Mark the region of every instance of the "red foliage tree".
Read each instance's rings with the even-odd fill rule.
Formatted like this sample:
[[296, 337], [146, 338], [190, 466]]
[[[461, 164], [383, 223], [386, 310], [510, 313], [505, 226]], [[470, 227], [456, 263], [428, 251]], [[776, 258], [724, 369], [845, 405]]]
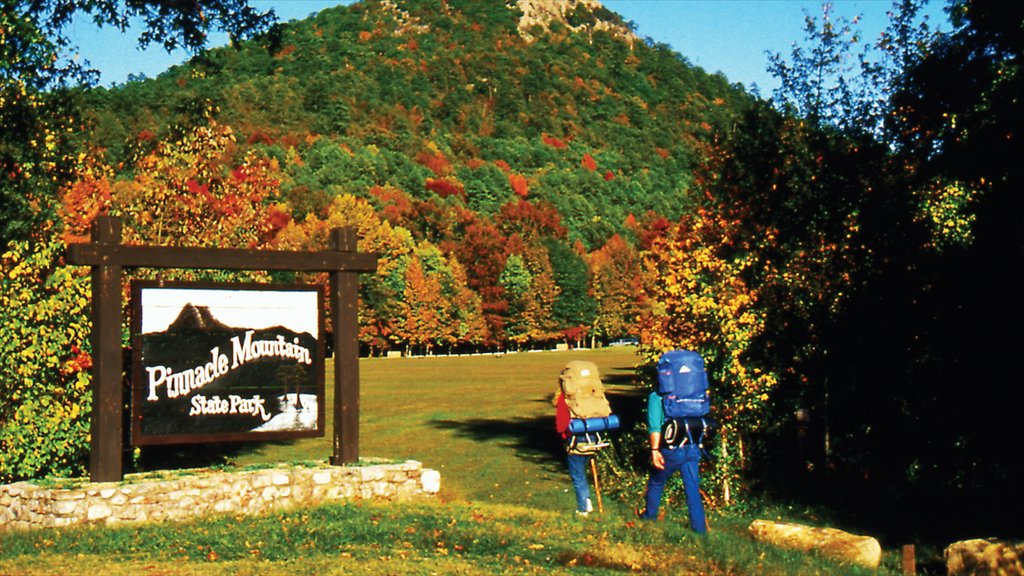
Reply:
[[561, 222], [561, 216], [555, 207], [547, 203], [541, 202], [534, 203], [521, 198], [518, 202], [510, 202], [502, 205], [495, 219], [496, 224], [508, 235], [516, 234], [529, 241], [545, 236], [565, 237], [567, 231]]
[[426, 189], [435, 193], [442, 198], [446, 198], [450, 196], [455, 196], [463, 200], [467, 199], [466, 198], [464, 189], [461, 185], [442, 178], [433, 179], [427, 178], [425, 184]]
[[546, 144], [554, 148], [561, 149], [566, 147], [566, 143], [562, 140], [558, 138], [550, 136], [546, 134], [542, 136], [542, 141]]
[[521, 198], [525, 199], [528, 195], [529, 191], [528, 187], [528, 183], [524, 175], [518, 174], [509, 174], [508, 177], [509, 182], [515, 194]]
[[584, 153], [581, 163], [581, 166], [587, 170], [592, 172], [596, 170], [597, 164], [595, 160], [589, 153]]

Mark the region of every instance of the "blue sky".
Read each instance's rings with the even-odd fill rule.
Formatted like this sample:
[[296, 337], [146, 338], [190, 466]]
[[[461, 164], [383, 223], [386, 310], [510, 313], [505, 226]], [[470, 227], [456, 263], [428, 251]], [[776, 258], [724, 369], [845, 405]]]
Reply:
[[[804, 12], [817, 16], [821, 14], [821, 2], [802, 0], [603, 0], [605, 6], [635, 24], [637, 34], [667, 44], [693, 64], [711, 73], [722, 72], [731, 82], [744, 84], [748, 89], [756, 83], [763, 96], [769, 96], [778, 83], [766, 72], [767, 60], [766, 51], [788, 54], [791, 44], [803, 38]], [[155, 46], [144, 52], [137, 49], [136, 34], [122, 34], [113, 28], [96, 29], [89, 22], [71, 29], [71, 38], [81, 48], [80, 55], [102, 73], [100, 84], [105, 86], [126, 81], [130, 74], [143, 74], [153, 78], [171, 66], [187, 60], [188, 55], [183, 52], [168, 54]], [[866, 40], [873, 40], [886, 26], [891, 0], [833, 0], [834, 14], [850, 18], [861, 16], [861, 28]], [[304, 18], [317, 11], [350, 0], [249, 0], [258, 9], [273, 8], [281, 21]], [[947, 31], [950, 27], [942, 10], [943, 0], [932, 0], [926, 10], [932, 27]], [[226, 36], [212, 37], [212, 46], [226, 44]]]

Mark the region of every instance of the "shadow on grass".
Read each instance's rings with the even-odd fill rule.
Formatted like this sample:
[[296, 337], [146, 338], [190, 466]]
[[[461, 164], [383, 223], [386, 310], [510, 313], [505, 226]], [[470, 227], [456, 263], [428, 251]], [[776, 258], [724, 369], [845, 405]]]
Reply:
[[[458, 435], [476, 442], [502, 441], [510, 443], [517, 457], [533, 464], [552, 469], [561, 469], [566, 453], [564, 443], [555, 430], [554, 410], [551, 406], [550, 415], [515, 418], [475, 418], [458, 420], [448, 419], [433, 420], [430, 424], [439, 429], [455, 431]], [[631, 386], [627, 389], [605, 389], [613, 413], [620, 418], [620, 430], [631, 429], [643, 416], [645, 393], [632, 387], [630, 378], [621, 380]], [[603, 377], [606, 387], [617, 380], [616, 376]], [[550, 406], [550, 397], [533, 400]], [[609, 433], [617, 434], [617, 430]]]
[[198, 444], [162, 445], [141, 447], [137, 458], [132, 462], [125, 462], [125, 472], [149, 472], [159, 470], [176, 470], [198, 468], [208, 468], [227, 464], [238, 455], [251, 451], [264, 443], [203, 443]]

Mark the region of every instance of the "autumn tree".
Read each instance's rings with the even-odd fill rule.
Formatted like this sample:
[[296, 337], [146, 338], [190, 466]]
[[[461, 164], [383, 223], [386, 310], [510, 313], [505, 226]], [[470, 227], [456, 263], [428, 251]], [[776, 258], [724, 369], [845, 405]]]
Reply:
[[401, 295], [395, 337], [404, 344], [409, 351], [420, 349], [429, 355], [438, 344], [446, 342], [450, 344], [452, 337], [450, 333], [446, 333], [445, 326], [451, 327], [447, 304], [443, 301], [441, 284], [435, 275], [426, 273], [418, 254], [413, 254], [406, 264], [404, 278], [404, 289]]
[[[1021, 285], [998, 271], [1019, 267], [1021, 237], [1012, 215], [1020, 212], [1019, 189], [1019, 117], [1013, 105], [1021, 83], [1019, 71], [1021, 7], [968, 1], [949, 3], [953, 32], [935, 35], [913, 19], [922, 3], [908, 0], [895, 3], [890, 26], [871, 47], [886, 63], [854, 68], [839, 87], [870, 83], [873, 92], [842, 91], [829, 112], [806, 116], [817, 132], [800, 130], [801, 117], [777, 120], [785, 139], [755, 143], [773, 130], [745, 130], [747, 144], [732, 149], [754, 163], [748, 175], [771, 174], [774, 180], [741, 179], [736, 188], [758, 191], [745, 218], [753, 236], [775, 237], [763, 253], [774, 255], [771, 275], [758, 275], [760, 293], [772, 311], [786, 312], [768, 325], [787, 328], [766, 337], [766, 348], [786, 369], [778, 400], [787, 409], [798, 395], [811, 406], [811, 420], [830, 472], [814, 476], [841, 485], [853, 476], [882, 510], [892, 503], [944, 502], [934, 514], [1011, 525], [1013, 514], [987, 487], [1013, 483], [1021, 469], [989, 440], [1013, 434], [1005, 426], [1021, 395], [999, 384], [1013, 380], [1004, 364], [991, 359], [1013, 356], [1005, 341], [983, 326], [980, 319], [998, 317], [1014, 324], [1022, 315], [1015, 301]], [[814, 59], [793, 58], [792, 67], [775, 70], [812, 83], [779, 96], [785, 103], [822, 102], [817, 96], [833, 89], [803, 67]], [[802, 153], [772, 159], [772, 147], [793, 145], [796, 136], [810, 144]], [[835, 44], [802, 54], [852, 54], [853, 46], [838, 37]], [[962, 390], [965, 381], [990, 383], [982, 396]], [[828, 192], [814, 200], [794, 192], [810, 186]], [[963, 414], [962, 426], [947, 426], [949, 414]], [[994, 409], [980, 397], [1002, 399]], [[865, 350], [875, 359], [866, 368]], [[736, 182], [737, 171], [722, 180]], [[783, 194], [773, 200], [772, 185]], [[970, 511], [956, 504], [970, 500]], [[798, 85], [783, 81], [784, 91]]]
[[758, 304], [758, 294], [744, 279], [755, 261], [745, 246], [735, 243], [738, 221], [728, 219], [710, 209], [702, 209], [672, 225], [665, 237], [656, 240], [642, 256], [645, 273], [650, 280], [644, 291], [644, 303], [639, 322], [641, 353], [652, 363], [662, 352], [673, 349], [695, 350], [704, 357], [713, 386], [713, 414], [722, 426], [715, 446], [716, 458], [712, 475], [716, 501], [729, 504], [745, 486], [739, 484], [740, 472], [747, 464], [750, 434], [763, 426], [769, 394], [779, 379], [772, 367], [759, 365], [752, 351], [757, 340], [764, 332], [765, 312]]
[[155, 43], [170, 49], [181, 47], [195, 54], [203, 50], [209, 31], [224, 30], [237, 39], [266, 31], [274, 21], [273, 11], [261, 13], [248, 6], [247, 0], [201, 0], [187, 4], [171, 5], [156, 0], [125, 3], [114, 0], [48, 0], [37, 2], [17, 1], [5, 3], [0, 16], [0, 50], [3, 54], [0, 70], [0, 124], [3, 128], [0, 140], [0, 166], [5, 177], [0, 182], [0, 244], [29, 234], [33, 225], [51, 216], [58, 189], [74, 171], [76, 164], [74, 131], [81, 130], [82, 122], [71, 88], [94, 83], [98, 75], [72, 56], [76, 48], [66, 30], [75, 17], [88, 17], [98, 26], [112, 26], [124, 32], [134, 17], [145, 23], [139, 39], [140, 47]]
[[597, 308], [593, 321], [592, 332], [597, 337], [607, 340], [636, 334], [635, 320], [639, 311], [641, 288], [643, 284], [639, 253], [619, 235], [614, 235], [604, 246], [588, 255], [590, 286]]
[[478, 294], [469, 288], [465, 269], [459, 261], [452, 256], [445, 259], [447, 267], [441, 271], [441, 279], [442, 293], [450, 306], [449, 325], [442, 327], [445, 331], [447, 343], [453, 346], [471, 350], [476, 349], [488, 340], [489, 336], [483, 314], [481, 298]]
[[[379, 216], [369, 202], [348, 194], [341, 194], [332, 201], [324, 218], [311, 213], [301, 222], [290, 222], [277, 236], [273, 245], [280, 249], [305, 250], [323, 250], [329, 248], [330, 232], [333, 228], [351, 227], [357, 231], [358, 250], [378, 254], [378, 266], [375, 274], [360, 278], [360, 306], [359, 310], [360, 342], [375, 351], [385, 350], [400, 341], [396, 319], [399, 312], [397, 305], [405, 289], [405, 263], [415, 249], [415, 243], [410, 232], [402, 227], [395, 227]], [[327, 281], [324, 276], [319, 281]]]
[[38, 242], [16, 241], [9, 244], [0, 261], [0, 312], [4, 335], [0, 340], [0, 453], [0, 481], [5, 482], [48, 475], [73, 476], [83, 473], [87, 462], [89, 422], [92, 403], [90, 388], [89, 310], [90, 280], [87, 271], [64, 266], [62, 256], [65, 246], [53, 223], [48, 223], [36, 232], [44, 233]]
[[505, 290], [498, 279], [505, 269], [508, 256], [516, 250], [522, 251], [521, 243], [512, 241], [489, 219], [471, 212], [455, 209], [449, 212], [451, 219], [447, 227], [446, 237], [439, 244], [442, 250], [452, 254], [465, 267], [469, 287], [480, 295], [489, 338], [486, 344], [492, 346], [501, 346], [504, 339], [504, 328], [508, 317], [509, 303]]

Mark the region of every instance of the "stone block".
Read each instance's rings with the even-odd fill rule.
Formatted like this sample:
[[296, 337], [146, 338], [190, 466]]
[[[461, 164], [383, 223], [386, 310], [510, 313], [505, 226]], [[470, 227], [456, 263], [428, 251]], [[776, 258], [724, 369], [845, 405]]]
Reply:
[[94, 521], [106, 519], [112, 515], [112, 509], [104, 503], [100, 502], [96, 502], [89, 505], [88, 508], [86, 518], [89, 521]]
[[60, 490], [55, 492], [52, 496], [54, 500], [84, 500], [86, 497], [86, 493], [81, 490]]
[[55, 500], [52, 505], [52, 511], [59, 516], [70, 516], [76, 513], [80, 506], [80, 502], [76, 500]]
[[436, 494], [440, 491], [441, 483], [441, 477], [438, 471], [430, 469], [426, 469], [421, 472], [420, 483], [423, 491], [428, 494]]
[[224, 499], [226, 500], [221, 500], [214, 504], [213, 509], [214, 511], [223, 513], [226, 512], [235, 512], [241, 508], [240, 504], [237, 500], [231, 499]]
[[1010, 543], [991, 538], [989, 539], [974, 539], [956, 542], [948, 546], [944, 552], [947, 568], [948, 576], [974, 575], [978, 576], [1015, 575], [1024, 574], [1024, 543]]
[[375, 482], [384, 479], [385, 475], [385, 471], [382, 467], [374, 466], [372, 467], [367, 467], [359, 468], [359, 477], [362, 482]]

